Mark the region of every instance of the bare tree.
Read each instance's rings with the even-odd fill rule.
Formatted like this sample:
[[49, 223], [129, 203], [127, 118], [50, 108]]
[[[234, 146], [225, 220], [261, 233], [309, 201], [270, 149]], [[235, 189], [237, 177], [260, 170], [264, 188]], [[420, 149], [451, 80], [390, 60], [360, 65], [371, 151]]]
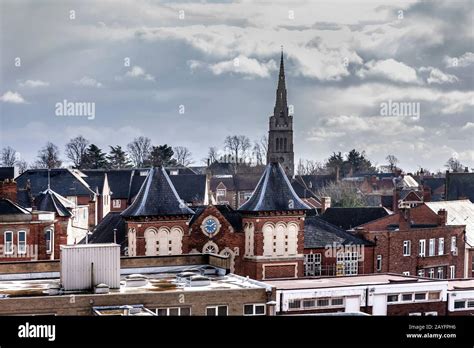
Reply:
[[209, 164], [210, 164], [214, 163], [218, 161], [218, 151], [216, 147], [209, 147], [208, 154], [208, 156], [206, 160], [209, 160]]
[[249, 138], [243, 135], [235, 135], [233, 136], [227, 136], [224, 143], [226, 149], [227, 149], [234, 155], [234, 159], [236, 164], [240, 163], [245, 156], [251, 145]]
[[393, 172], [397, 167], [397, 165], [399, 161], [396, 156], [389, 154], [386, 158], [387, 161], [391, 172]]
[[17, 161], [16, 152], [16, 150], [9, 146], [5, 147], [1, 150], [0, 155], [1, 164], [6, 167], [11, 167], [15, 165]]
[[61, 168], [62, 162], [59, 157], [59, 151], [58, 147], [54, 144], [49, 141], [38, 153], [38, 159], [34, 165], [37, 168], [46, 169]]
[[192, 158], [192, 154], [187, 147], [179, 146], [175, 147], [174, 148], [174, 155], [176, 159], [177, 163], [183, 166], [188, 166], [194, 162]]
[[16, 163], [16, 165], [19, 169], [19, 174], [23, 174], [28, 168], [28, 163], [24, 160], [18, 160]]
[[268, 148], [268, 139], [265, 135], [260, 139], [255, 141], [254, 144], [253, 148], [252, 153], [256, 161], [257, 166], [258, 165], [263, 165], [266, 161], [267, 154]]
[[135, 167], [140, 167], [144, 166], [145, 162], [149, 157], [151, 152], [151, 141], [148, 137], [141, 136], [136, 138], [131, 142], [127, 145], [128, 152], [131, 159]]
[[90, 142], [80, 135], [70, 140], [66, 145], [65, 150], [66, 157], [73, 163], [74, 168], [80, 168], [82, 167], [89, 143]]
[[353, 183], [345, 181], [340, 181], [338, 182], [331, 182], [327, 185], [318, 190], [317, 195], [320, 197], [331, 197], [331, 201], [334, 206], [339, 207], [362, 207], [367, 205], [367, 199]]
[[445, 167], [449, 170], [453, 172], [462, 172], [464, 168], [464, 166], [457, 158], [453, 157], [450, 157], [445, 165]]
[[297, 175], [313, 175], [326, 173], [327, 171], [324, 165], [320, 162], [315, 161], [311, 160], [306, 160], [300, 159], [298, 163], [297, 170]]

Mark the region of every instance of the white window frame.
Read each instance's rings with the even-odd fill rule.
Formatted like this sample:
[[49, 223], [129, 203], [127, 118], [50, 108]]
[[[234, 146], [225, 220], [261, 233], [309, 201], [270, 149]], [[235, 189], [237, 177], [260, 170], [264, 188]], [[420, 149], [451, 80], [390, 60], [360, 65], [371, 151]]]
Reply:
[[322, 257], [321, 253], [315, 253], [311, 254], [305, 254], [304, 257], [304, 270], [305, 276], [317, 276], [321, 275], [321, 265]]
[[[266, 314], [266, 305], [263, 303], [250, 303], [248, 304], [244, 304], [243, 307], [243, 315], [246, 316], [265, 316]], [[263, 314], [256, 314], [256, 307], [259, 306], [263, 306], [263, 310], [264, 308]], [[245, 306], [252, 306], [252, 314], [245, 314]]]
[[376, 262], [376, 271], [380, 272], [381, 271], [383, 266], [382, 265], [383, 258], [382, 255], [377, 255]]
[[[24, 230], [20, 230], [19, 232], [18, 230], [17, 236], [18, 250], [18, 254], [22, 254], [22, 255], [26, 254], [26, 231]], [[24, 236], [24, 241], [22, 242], [20, 242], [20, 234], [23, 234]]]
[[438, 267], [437, 270], [437, 275], [438, 279], [444, 279], [444, 268], [442, 267]]
[[450, 274], [450, 279], [455, 279], [456, 275], [456, 269], [455, 265], [451, 265], [449, 268]]
[[418, 276], [421, 277], [425, 277], [425, 271], [424, 269], [420, 269], [419, 271], [418, 269]]
[[435, 245], [436, 247], [435, 243], [436, 239], [434, 238], [430, 238], [429, 241], [429, 252], [428, 256], [435, 256], [435, 249], [436, 251]]
[[226, 195], [226, 189], [216, 189], [216, 198], [223, 197], [227, 196]]
[[119, 199], [112, 199], [112, 207], [115, 208], [121, 208], [121, 200]]
[[411, 254], [411, 242], [410, 240], [406, 240], [404, 241], [403, 242], [403, 256], [410, 256]]
[[[13, 235], [13, 231], [5, 231], [4, 234], [4, 254], [6, 255], [10, 255], [14, 253], [14, 246]], [[10, 242], [7, 242], [7, 235], [10, 235], [11, 239]]]
[[[218, 313], [218, 308], [221, 307], [226, 307], [226, 315], [224, 316], [228, 316], [228, 305], [214, 305], [212, 306], [207, 306], [206, 309], [206, 316], [219, 316]], [[209, 315], [208, 313], [208, 309], [213, 309], [215, 310], [215, 314], [213, 315]]]
[[408, 276], [410, 276], [410, 272], [409, 271], [405, 271], [404, 270], [403, 275]]
[[429, 278], [434, 279], [434, 273], [435, 275], [434, 268], [435, 267], [433, 267], [429, 269], [428, 276]]
[[457, 240], [456, 236], [452, 236], [451, 239], [451, 249], [450, 247], [451, 252], [454, 252], [457, 248]]
[[[54, 241], [54, 233], [52, 229], [50, 228], [49, 228], [45, 230], [46, 252], [47, 254], [51, 254], [54, 247], [53, 245]], [[49, 244], [46, 238], [47, 234], [48, 236], [48, 231], [49, 233], [50, 238], [49, 239]]]
[[421, 257], [425, 257], [426, 253], [426, 241], [425, 239], [421, 239], [420, 241], [419, 239], [419, 256]]
[[444, 255], [444, 238], [439, 238], [438, 241], [438, 255]]

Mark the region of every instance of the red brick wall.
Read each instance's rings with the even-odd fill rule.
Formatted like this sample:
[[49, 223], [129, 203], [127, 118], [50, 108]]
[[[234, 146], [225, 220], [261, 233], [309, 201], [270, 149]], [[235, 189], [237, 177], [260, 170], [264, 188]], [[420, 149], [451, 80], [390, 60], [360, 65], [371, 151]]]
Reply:
[[422, 313], [423, 316], [427, 312], [437, 312], [438, 316], [446, 316], [446, 302], [426, 302], [424, 303], [413, 303], [403, 304], [387, 305], [387, 316], [407, 316], [411, 313]]
[[[265, 264], [264, 266], [265, 278], [263, 279], [282, 278], [290, 278], [295, 277], [295, 265], [273, 265]], [[263, 264], [262, 266], [262, 272], [263, 270]]]
[[7, 180], [0, 182], [0, 198], [6, 198], [14, 202], [17, 202], [17, 185], [15, 181]]

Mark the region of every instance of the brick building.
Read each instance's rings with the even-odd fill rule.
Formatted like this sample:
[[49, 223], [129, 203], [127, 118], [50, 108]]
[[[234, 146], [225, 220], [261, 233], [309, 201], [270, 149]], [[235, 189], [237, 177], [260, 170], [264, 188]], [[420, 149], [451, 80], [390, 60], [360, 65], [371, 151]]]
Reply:
[[[466, 220], [458, 218], [457, 223], [453, 224], [454, 215], [450, 215], [449, 211], [441, 208], [433, 210], [437, 205], [450, 203], [454, 207], [452, 202], [435, 202], [423, 204], [414, 208], [401, 210], [396, 214], [390, 215], [359, 226], [356, 230], [357, 234], [363, 238], [374, 242], [374, 272], [387, 272], [433, 278], [448, 279], [465, 277], [472, 275], [472, 249], [469, 234], [466, 234]], [[472, 216], [472, 211], [468, 210], [465, 217]]]

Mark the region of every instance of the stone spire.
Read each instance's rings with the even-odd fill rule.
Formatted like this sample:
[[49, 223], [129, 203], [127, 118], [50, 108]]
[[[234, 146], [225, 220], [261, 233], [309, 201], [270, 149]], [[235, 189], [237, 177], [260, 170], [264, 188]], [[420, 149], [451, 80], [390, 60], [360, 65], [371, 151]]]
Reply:
[[282, 47], [280, 63], [280, 69], [279, 74], [278, 85], [276, 93], [276, 100], [274, 110], [274, 117], [288, 117], [287, 95], [285, 79], [284, 63], [283, 52], [283, 47]]

